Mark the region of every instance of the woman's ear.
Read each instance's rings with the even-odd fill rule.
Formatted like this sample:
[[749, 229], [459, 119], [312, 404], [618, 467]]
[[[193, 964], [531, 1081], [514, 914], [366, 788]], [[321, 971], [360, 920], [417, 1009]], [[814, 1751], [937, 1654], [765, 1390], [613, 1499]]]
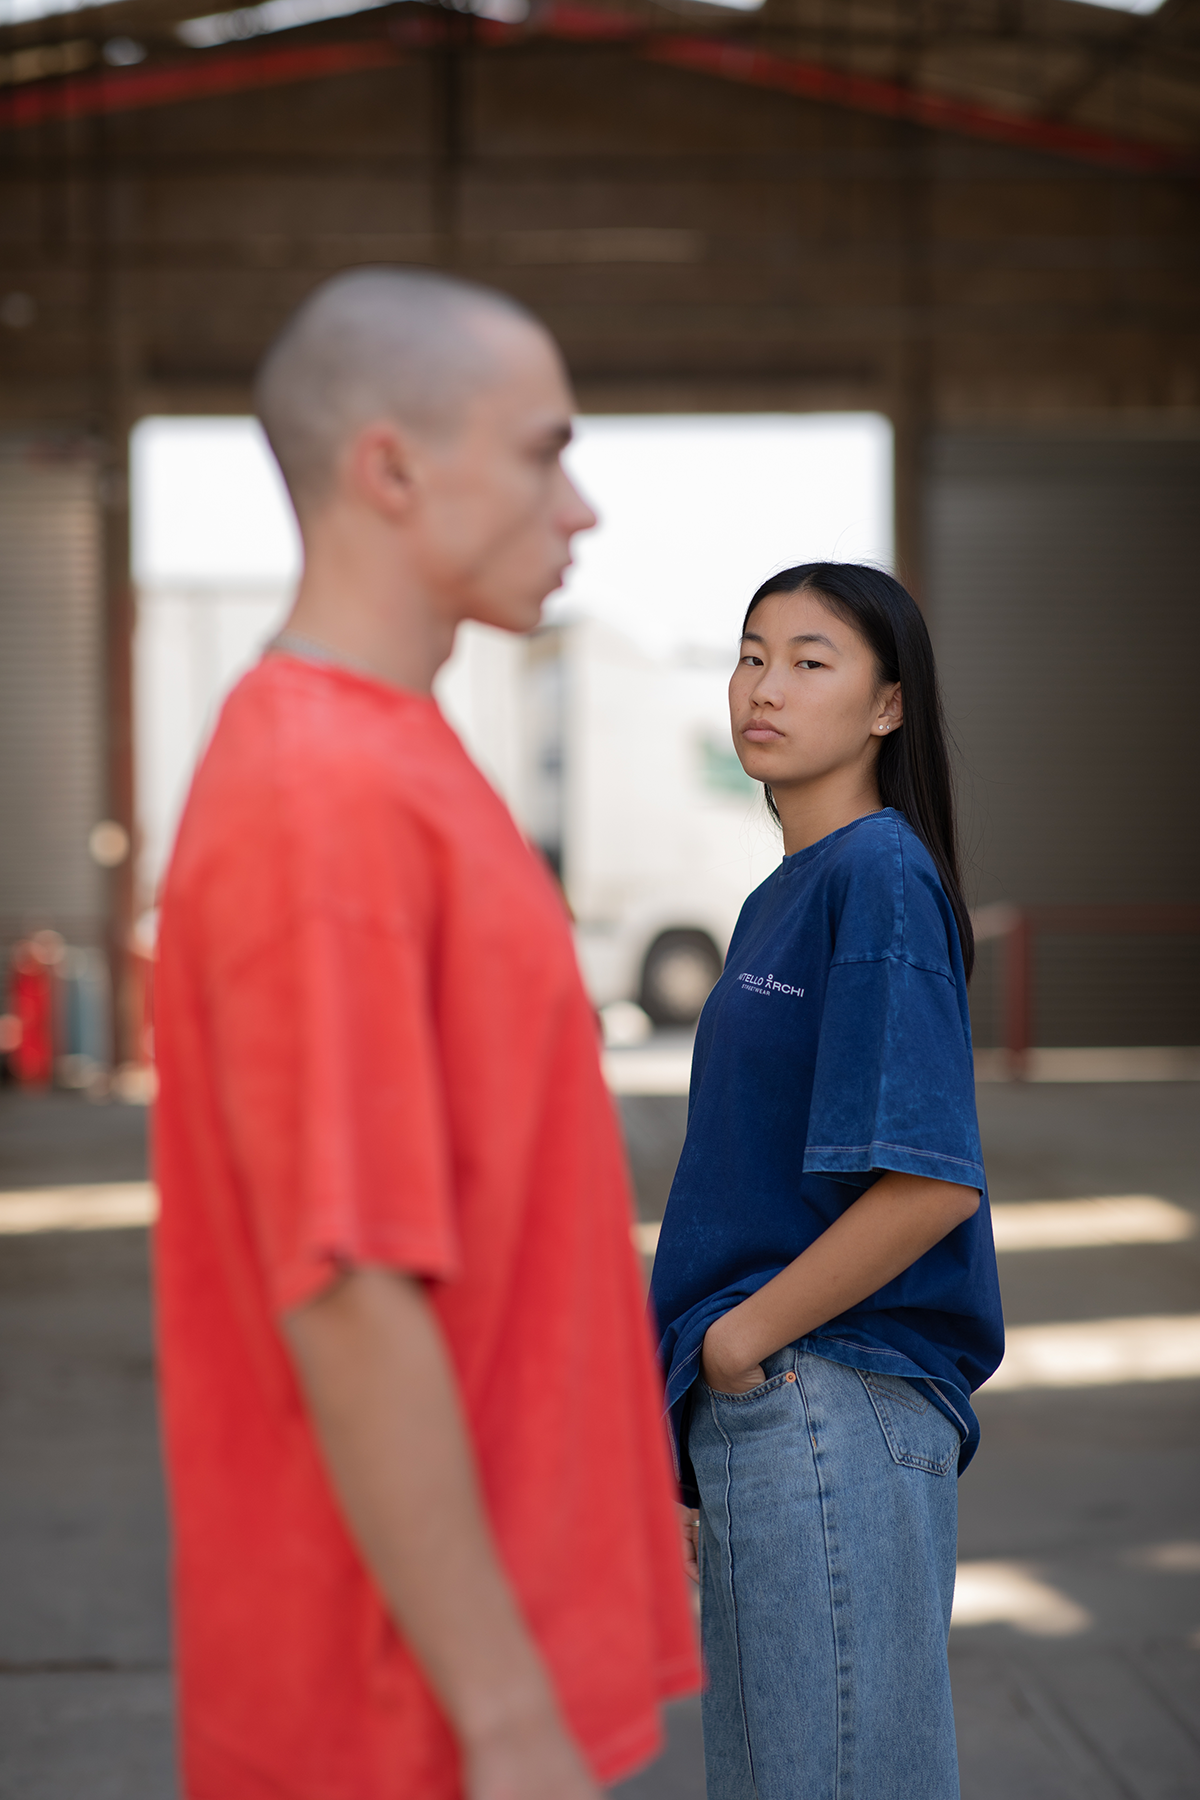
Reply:
[[903, 723], [903, 710], [901, 689], [898, 683], [892, 685], [883, 691], [882, 702], [872, 727], [872, 735], [885, 736], [898, 729]]

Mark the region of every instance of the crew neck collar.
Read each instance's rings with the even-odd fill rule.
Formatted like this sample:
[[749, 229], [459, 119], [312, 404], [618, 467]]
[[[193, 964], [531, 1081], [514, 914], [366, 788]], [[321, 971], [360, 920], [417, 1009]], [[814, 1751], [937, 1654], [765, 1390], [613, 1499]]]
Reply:
[[784, 857], [780, 866], [784, 870], [800, 869], [823, 853], [838, 840], [871, 821], [883, 819], [896, 820], [899, 816], [894, 808], [883, 807], [851, 821], [802, 849]]
[[418, 702], [436, 703], [433, 695], [409, 688], [380, 674], [358, 659], [343, 654], [304, 634], [285, 628], [267, 642], [263, 656], [282, 655], [329, 671], [348, 675], [371, 684], [388, 693]]

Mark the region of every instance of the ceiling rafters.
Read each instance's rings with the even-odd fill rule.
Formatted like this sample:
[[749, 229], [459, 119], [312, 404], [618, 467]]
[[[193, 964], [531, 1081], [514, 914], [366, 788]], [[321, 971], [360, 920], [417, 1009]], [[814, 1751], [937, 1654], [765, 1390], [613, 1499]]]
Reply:
[[[647, 14], [566, 0], [548, 0], [528, 27], [507, 26], [445, 10], [413, 7], [360, 16], [357, 36], [331, 40], [321, 27], [268, 39], [218, 51], [187, 52], [177, 44], [166, 61], [156, 56], [136, 68], [108, 69], [36, 84], [0, 96], [0, 127], [14, 128], [46, 119], [134, 109], [252, 88], [322, 78], [397, 63], [409, 54], [469, 40], [484, 49], [527, 44], [541, 39], [623, 47], [641, 59], [701, 75], [756, 86], [920, 126], [1118, 168], [1167, 173], [1196, 173], [1200, 159], [1188, 148], [1100, 130], [1042, 110], [1019, 110], [921, 84], [919, 45], [942, 44], [941, 14], [917, 16], [904, 42], [912, 48], [899, 58], [903, 79], [883, 78], [866, 67], [796, 56], [765, 45], [779, 37], [749, 28], [702, 33], [649, 29]], [[1177, 21], [1195, 0], [1168, 0], [1168, 22]], [[1129, 50], [1131, 35], [1107, 40]], [[1143, 31], [1136, 42], [1150, 44], [1155, 39]], [[1156, 26], [1159, 14], [1140, 25]]]

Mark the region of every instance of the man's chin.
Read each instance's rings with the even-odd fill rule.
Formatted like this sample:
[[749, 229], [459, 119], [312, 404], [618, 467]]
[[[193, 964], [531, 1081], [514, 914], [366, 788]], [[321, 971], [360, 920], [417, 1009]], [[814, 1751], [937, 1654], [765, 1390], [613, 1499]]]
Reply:
[[513, 633], [520, 634], [532, 631], [540, 624], [546, 597], [536, 599], [528, 597], [506, 599], [503, 603], [480, 604], [467, 615], [475, 622]]

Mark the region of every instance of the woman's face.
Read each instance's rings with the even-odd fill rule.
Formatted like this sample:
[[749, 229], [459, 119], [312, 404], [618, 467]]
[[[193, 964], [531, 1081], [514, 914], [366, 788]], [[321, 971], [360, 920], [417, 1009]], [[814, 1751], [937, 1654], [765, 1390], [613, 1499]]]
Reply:
[[872, 768], [880, 739], [899, 728], [902, 718], [899, 684], [880, 683], [875, 656], [863, 638], [810, 592], [769, 595], [751, 614], [729, 690], [733, 742], [746, 773], [776, 790], [808, 783], [841, 769]]

